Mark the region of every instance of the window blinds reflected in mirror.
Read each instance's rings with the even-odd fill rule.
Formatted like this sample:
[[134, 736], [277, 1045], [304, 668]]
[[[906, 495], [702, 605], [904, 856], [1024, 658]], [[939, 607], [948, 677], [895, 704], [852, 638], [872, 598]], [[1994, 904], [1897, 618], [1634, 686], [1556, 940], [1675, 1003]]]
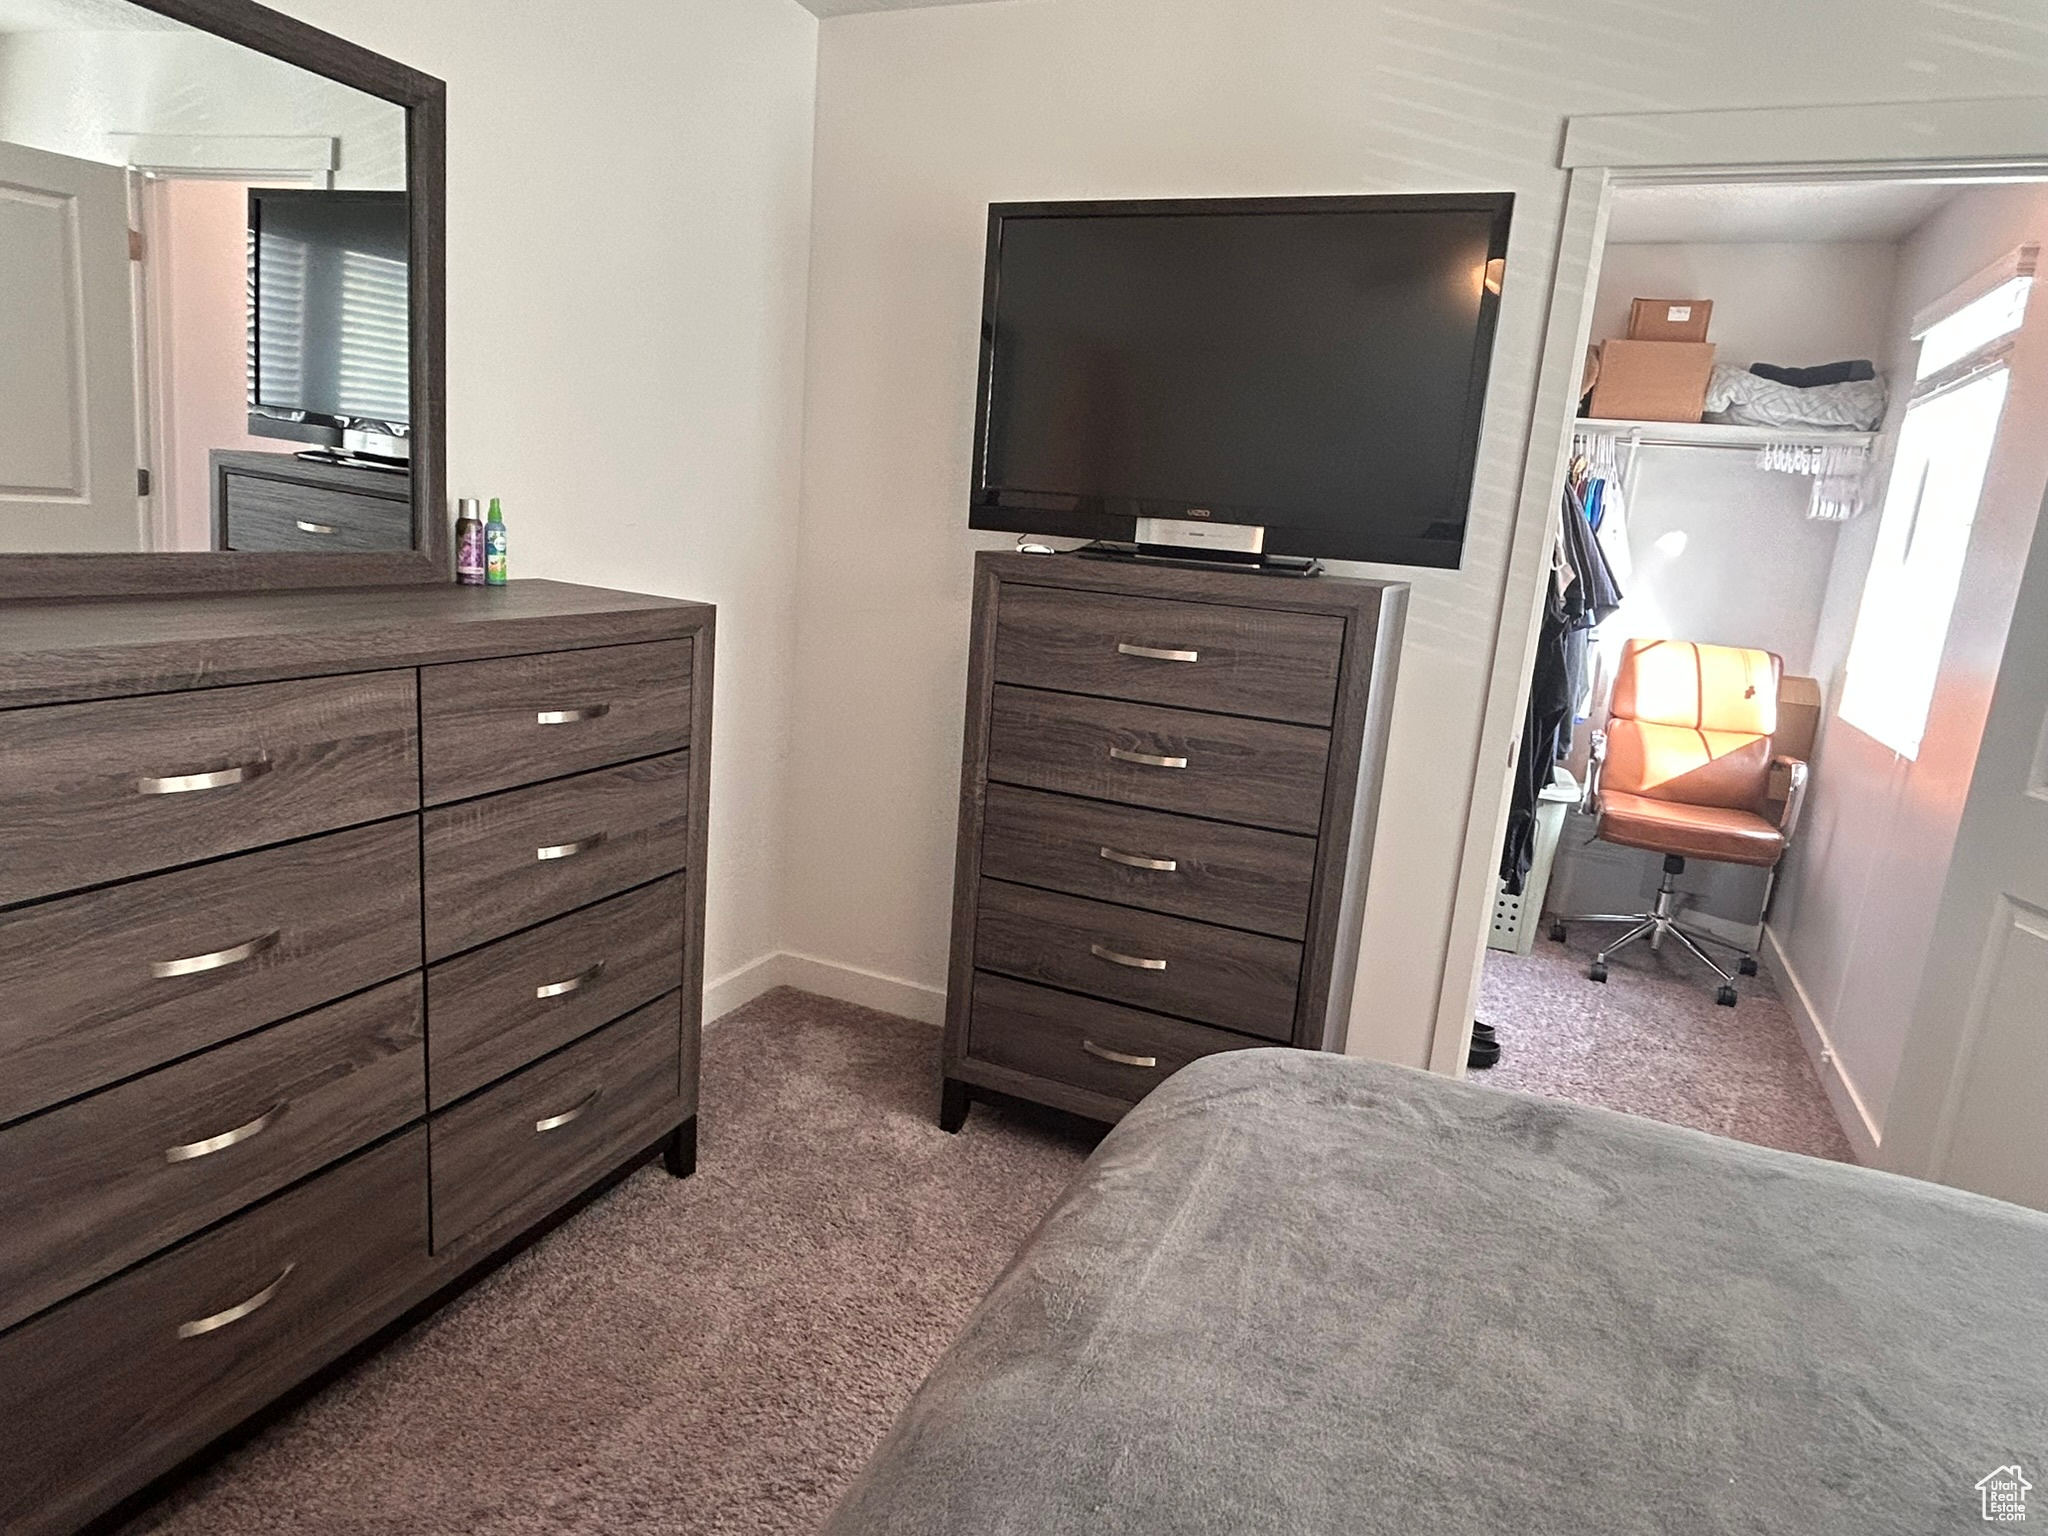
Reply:
[[[259, 242], [253, 228], [250, 233], [249, 306], [249, 402], [252, 408], [268, 401], [303, 398], [305, 386], [303, 372], [307, 248], [303, 242], [269, 233]], [[258, 302], [259, 243], [261, 247], [262, 301]]]
[[405, 262], [366, 252], [344, 251], [341, 256], [340, 328], [345, 341], [340, 354], [338, 396], [341, 414], [384, 420], [404, 420], [409, 409], [407, 268]]

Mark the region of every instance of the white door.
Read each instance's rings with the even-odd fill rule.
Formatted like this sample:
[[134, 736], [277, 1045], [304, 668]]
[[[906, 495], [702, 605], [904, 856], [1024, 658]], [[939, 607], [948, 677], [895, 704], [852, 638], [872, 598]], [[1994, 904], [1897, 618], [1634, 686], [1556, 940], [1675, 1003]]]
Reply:
[[2043, 511], [2026, 564], [1960, 828], [1899, 1079], [1885, 1122], [1881, 1159], [1886, 1167], [2048, 1210], [2048, 511]]
[[117, 167], [0, 143], [0, 357], [8, 360], [0, 375], [0, 552], [135, 551], [145, 546], [138, 490], [126, 172]]

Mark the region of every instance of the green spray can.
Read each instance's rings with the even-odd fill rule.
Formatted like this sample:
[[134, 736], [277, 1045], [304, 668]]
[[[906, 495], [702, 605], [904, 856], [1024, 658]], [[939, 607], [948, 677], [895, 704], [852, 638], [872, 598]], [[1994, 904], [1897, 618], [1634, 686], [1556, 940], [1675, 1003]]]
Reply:
[[508, 541], [499, 498], [493, 497], [490, 502], [484, 530], [486, 585], [504, 586], [508, 578]]

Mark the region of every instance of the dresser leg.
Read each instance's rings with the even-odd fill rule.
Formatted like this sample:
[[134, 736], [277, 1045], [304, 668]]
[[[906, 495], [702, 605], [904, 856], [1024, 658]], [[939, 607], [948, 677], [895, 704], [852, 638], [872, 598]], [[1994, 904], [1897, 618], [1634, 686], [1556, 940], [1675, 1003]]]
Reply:
[[663, 1144], [663, 1161], [667, 1172], [677, 1178], [686, 1178], [695, 1173], [697, 1157], [697, 1121], [694, 1116], [673, 1131]]
[[958, 1133], [963, 1127], [970, 1105], [969, 1085], [962, 1081], [948, 1077], [943, 1080], [939, 1122], [941, 1129], [948, 1133]]

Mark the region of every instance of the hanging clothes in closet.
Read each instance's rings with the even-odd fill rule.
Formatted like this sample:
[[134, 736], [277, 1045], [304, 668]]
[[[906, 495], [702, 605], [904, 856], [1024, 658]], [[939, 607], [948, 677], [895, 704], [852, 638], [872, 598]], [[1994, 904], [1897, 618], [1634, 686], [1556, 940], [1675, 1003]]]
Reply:
[[1589, 487], [1595, 500], [1605, 497], [1603, 483], [1591, 475], [1586, 459], [1576, 458], [1564, 489], [1559, 534], [1553, 549], [1552, 579], [1548, 586], [1499, 871], [1508, 894], [1520, 895], [1532, 860], [1538, 795], [1551, 782], [1554, 765], [1570, 751], [1576, 705], [1586, 689], [1590, 642], [1594, 628], [1621, 604], [1622, 591], [1586, 513]]

